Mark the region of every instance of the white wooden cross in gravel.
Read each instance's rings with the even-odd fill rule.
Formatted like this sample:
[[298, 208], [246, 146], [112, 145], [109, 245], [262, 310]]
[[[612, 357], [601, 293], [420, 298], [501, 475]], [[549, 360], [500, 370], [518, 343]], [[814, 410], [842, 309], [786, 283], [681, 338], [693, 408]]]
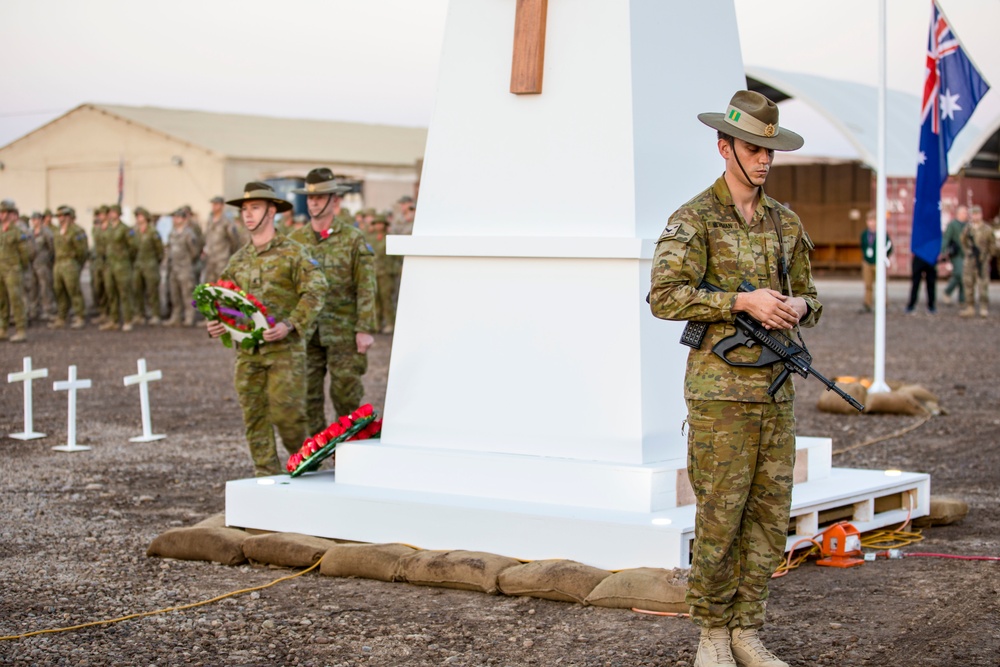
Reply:
[[77, 369], [76, 365], [69, 365], [68, 380], [54, 382], [53, 387], [54, 391], [68, 391], [68, 419], [67, 444], [51, 448], [58, 451], [72, 452], [85, 451], [92, 449], [88, 446], [76, 445], [76, 393], [78, 389], [91, 388], [91, 380], [77, 380]]
[[130, 438], [130, 442], [149, 442], [165, 438], [165, 434], [152, 434], [149, 402], [148, 383], [154, 381], [162, 379], [162, 374], [160, 370], [147, 372], [146, 359], [139, 359], [137, 363], [138, 374], [124, 377], [124, 385], [128, 386], [136, 384], [140, 385], [141, 419], [142, 419], [143, 435]]
[[32, 380], [48, 377], [48, 369], [33, 370], [31, 357], [23, 357], [23, 371], [19, 373], [9, 373], [7, 377], [8, 383], [19, 382], [24, 382], [24, 431], [19, 433], [11, 433], [9, 437], [21, 440], [27, 440], [45, 437], [45, 433], [35, 432], [33, 427]]

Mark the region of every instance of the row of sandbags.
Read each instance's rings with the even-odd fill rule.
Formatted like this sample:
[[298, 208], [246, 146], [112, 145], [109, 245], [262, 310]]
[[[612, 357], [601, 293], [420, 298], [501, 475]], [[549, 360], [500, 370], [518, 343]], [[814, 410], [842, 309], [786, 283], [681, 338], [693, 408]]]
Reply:
[[219, 514], [191, 527], [170, 529], [154, 539], [147, 551], [147, 556], [210, 561], [236, 566], [248, 562], [293, 568], [310, 567], [321, 559], [320, 572], [324, 576], [365, 578], [517, 596], [525, 596], [613, 608], [636, 608], [652, 611], [682, 613], [689, 611], [685, 603], [686, 569], [638, 568], [612, 572], [568, 560], [524, 561], [482, 552], [424, 550], [400, 543], [384, 544], [349, 543], [292, 533], [272, 533], [254, 534], [224, 525], [224, 515]]
[[[866, 406], [863, 413], [872, 414], [896, 414], [921, 416], [948, 414], [940, 405], [938, 397], [921, 385], [889, 381], [890, 392], [869, 393], [867, 388], [870, 383], [861, 380], [838, 378], [836, 383], [839, 388]], [[821, 395], [816, 407], [821, 411], [838, 414], [857, 414], [857, 410], [832, 391], [825, 391]]]

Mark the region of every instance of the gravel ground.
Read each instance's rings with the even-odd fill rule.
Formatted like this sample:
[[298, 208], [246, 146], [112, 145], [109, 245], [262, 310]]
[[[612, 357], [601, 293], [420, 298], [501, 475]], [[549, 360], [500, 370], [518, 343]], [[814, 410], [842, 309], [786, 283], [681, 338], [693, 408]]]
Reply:
[[[146, 546], [169, 527], [187, 525], [224, 510], [224, 481], [251, 475], [232, 379], [231, 355], [201, 330], [138, 329], [130, 334], [89, 329], [77, 332], [31, 328], [27, 345], [0, 344], [0, 372], [20, 371], [22, 355], [30, 355], [36, 368], [49, 368], [49, 379], [35, 383], [35, 428], [50, 434], [40, 441], [0, 440], [0, 490], [4, 505], [0, 520], [0, 636], [60, 627], [193, 602], [273, 581], [288, 570], [145, 558]], [[687, 621], [571, 604], [360, 580], [309, 575], [203, 607], [75, 631], [0, 642], [0, 665], [65, 665], [690, 665], [698, 631]], [[791, 665], [1000, 666], [1000, 562], [909, 558], [842, 570], [805, 565], [774, 582], [765, 639]], [[925, 530], [925, 541], [906, 550], [1000, 556], [1000, 466], [996, 319], [959, 320], [956, 308], [943, 307], [937, 316], [902, 314], [902, 284], [892, 283], [887, 328], [887, 377], [926, 385], [949, 411], [905, 435], [835, 456], [835, 466], [929, 471], [934, 493], [961, 498], [970, 504], [970, 516], [956, 525]], [[856, 314], [861, 286], [852, 282], [820, 283], [826, 311], [822, 325], [805, 333], [818, 369], [828, 376], [870, 373], [873, 352], [871, 316]], [[799, 381], [799, 433], [833, 437], [835, 450], [913, 425], [914, 416], [830, 416], [814, 409], [821, 387], [816, 381]], [[48, 382], [65, 379], [69, 363], [94, 385], [79, 393], [78, 443], [94, 446], [90, 452], [67, 454], [49, 449], [66, 441], [66, 394], [50, 392]], [[156, 443], [131, 444], [127, 438], [141, 434], [137, 388], [121, 385], [142, 357], [165, 377], [151, 386], [154, 431], [169, 437]], [[391, 337], [379, 335], [367, 379], [368, 399], [381, 411]], [[0, 434], [22, 430], [21, 386], [3, 384], [0, 393]]]

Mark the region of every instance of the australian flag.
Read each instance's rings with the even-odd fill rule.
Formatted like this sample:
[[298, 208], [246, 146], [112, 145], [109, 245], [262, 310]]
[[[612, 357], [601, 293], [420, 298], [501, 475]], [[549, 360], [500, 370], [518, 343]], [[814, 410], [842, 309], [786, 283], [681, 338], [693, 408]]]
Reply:
[[942, 240], [940, 205], [940, 191], [948, 175], [947, 155], [955, 138], [967, 122], [980, 100], [990, 88], [966, 54], [943, 13], [934, 0], [932, 10], [925, 69], [925, 81], [922, 99], [922, 120], [916, 182], [911, 247], [913, 254], [934, 265], [940, 253]]

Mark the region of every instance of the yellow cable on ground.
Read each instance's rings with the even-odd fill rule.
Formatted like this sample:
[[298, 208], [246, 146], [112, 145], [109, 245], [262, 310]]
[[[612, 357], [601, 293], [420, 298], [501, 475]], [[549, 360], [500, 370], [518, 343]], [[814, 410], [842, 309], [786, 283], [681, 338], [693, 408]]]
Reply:
[[20, 639], [38, 635], [76, 630], [88, 627], [117, 623], [122, 621], [176, 611], [184, 610], [213, 603], [223, 599], [268, 588], [281, 582], [293, 579], [303, 575], [317, 568], [322, 563], [322, 557], [317, 562], [308, 568], [293, 575], [286, 576], [260, 586], [238, 590], [198, 602], [151, 611], [132, 614], [112, 619], [90, 622], [67, 627], [39, 630], [21, 634], [0, 637], [0, 641]]
[[880, 442], [898, 437], [916, 429], [929, 421], [932, 415], [928, 414], [915, 423], [911, 425], [890, 434], [871, 439], [833, 451], [832, 454], [835, 455], [844, 453]]

